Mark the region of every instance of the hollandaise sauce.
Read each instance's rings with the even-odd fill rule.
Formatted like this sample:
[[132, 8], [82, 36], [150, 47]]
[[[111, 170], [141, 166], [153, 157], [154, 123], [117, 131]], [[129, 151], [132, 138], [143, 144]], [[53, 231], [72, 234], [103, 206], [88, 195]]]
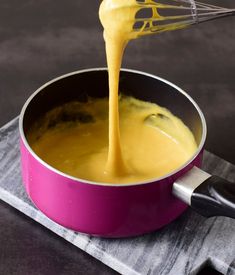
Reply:
[[139, 182], [163, 176], [179, 167], [187, 161], [193, 154], [197, 147], [193, 136], [190, 130], [186, 127], [182, 121], [166, 109], [155, 104], [141, 101], [131, 97], [121, 96], [119, 101], [120, 117], [120, 145], [122, 149], [122, 159], [127, 168], [125, 168], [128, 173], [118, 175], [113, 173], [105, 173], [110, 144], [108, 141], [109, 121], [108, 116], [108, 98], [100, 99], [91, 99], [86, 103], [75, 102], [66, 104], [51, 111], [39, 122], [32, 129], [28, 138], [30, 144], [37, 155], [53, 167], [67, 174], [80, 178], [96, 182], [117, 183], [129, 183]]

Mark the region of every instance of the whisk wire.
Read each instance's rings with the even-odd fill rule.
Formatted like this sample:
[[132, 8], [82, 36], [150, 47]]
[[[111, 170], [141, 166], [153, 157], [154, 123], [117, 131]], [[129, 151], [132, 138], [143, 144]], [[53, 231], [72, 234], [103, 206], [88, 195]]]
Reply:
[[[139, 28], [134, 28], [133, 31], [135, 32], [139, 32], [138, 36], [159, 32], [183, 28], [192, 25], [224, 17], [231, 15], [235, 15], [235, 9], [231, 9], [225, 8], [218, 6], [204, 3], [192, 0], [180, 0], [162, 1], [160, 0], [156, 2], [152, 0], [139, 1], [137, 0], [135, 5], [141, 9], [152, 9], [152, 17], [148, 18], [135, 18], [135, 22], [139, 23], [141, 22], [144, 24]], [[185, 14], [167, 15], [160, 15], [164, 11], [175, 12], [180, 11], [181, 13], [185, 10]], [[157, 24], [153, 25], [153, 24], [158, 22], [162, 24]]]

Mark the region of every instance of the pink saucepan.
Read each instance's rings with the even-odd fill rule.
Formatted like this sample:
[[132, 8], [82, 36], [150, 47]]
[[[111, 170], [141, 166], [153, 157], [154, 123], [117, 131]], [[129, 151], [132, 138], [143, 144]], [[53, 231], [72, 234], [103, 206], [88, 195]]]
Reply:
[[[183, 120], [193, 133], [198, 145], [198, 150], [187, 163], [163, 177], [148, 181], [129, 184], [105, 184], [101, 182], [92, 182], [70, 176], [52, 167], [37, 156], [30, 146], [28, 139], [28, 134], [32, 126], [36, 122], [47, 112], [53, 108], [72, 101], [79, 101], [86, 102], [89, 97], [108, 97], [108, 77], [106, 69], [98, 68], [79, 71], [67, 74], [50, 81], [38, 89], [26, 102], [21, 112], [19, 125], [21, 140], [21, 156], [23, 181], [27, 192], [32, 201], [43, 213], [56, 222], [68, 228], [84, 233], [106, 237], [122, 237], [133, 236], [149, 232], [158, 229], [171, 222], [184, 212], [188, 205], [201, 214], [207, 217], [219, 215], [235, 218], [235, 185], [215, 176], [210, 175], [200, 169], [206, 135], [206, 124], [203, 114], [192, 98], [177, 86], [159, 77], [142, 72], [122, 69], [120, 76], [120, 91], [124, 94], [146, 101], [154, 102], [167, 108]], [[74, 119], [74, 115], [70, 117], [61, 115], [57, 121]], [[52, 121], [52, 127], [56, 122]]]

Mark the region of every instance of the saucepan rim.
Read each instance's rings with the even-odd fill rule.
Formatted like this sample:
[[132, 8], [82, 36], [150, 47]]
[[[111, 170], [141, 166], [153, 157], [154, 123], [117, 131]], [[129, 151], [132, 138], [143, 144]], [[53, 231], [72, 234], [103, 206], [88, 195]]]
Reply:
[[25, 146], [34, 158], [44, 166], [50, 170], [62, 176], [75, 182], [94, 185], [98, 186], [115, 187], [123, 187], [141, 185], [149, 184], [155, 182], [168, 178], [182, 170], [194, 161], [194, 160], [199, 154], [202, 150], [205, 143], [207, 132], [206, 120], [198, 104], [194, 101], [192, 97], [188, 95], [185, 91], [176, 85], [169, 81], [165, 79], [152, 74], [137, 70], [122, 68], [121, 71], [123, 71], [143, 75], [161, 81], [172, 87], [189, 99], [197, 111], [200, 117], [202, 125], [202, 135], [200, 143], [197, 150], [189, 160], [185, 163], [176, 169], [165, 175], [160, 177], [150, 179], [145, 181], [129, 183], [112, 183], [96, 182], [74, 177], [63, 172], [53, 167], [44, 161], [33, 151], [28, 142], [24, 133], [23, 124], [25, 112], [30, 103], [35, 96], [39, 93], [46, 87], [55, 82], [62, 79], [74, 75], [94, 71], [107, 71], [107, 67], [102, 67], [100, 68], [96, 68], [84, 69], [75, 71], [62, 75], [51, 80], [46, 83], [37, 89], [27, 100], [23, 106], [19, 118], [19, 128], [20, 136]]

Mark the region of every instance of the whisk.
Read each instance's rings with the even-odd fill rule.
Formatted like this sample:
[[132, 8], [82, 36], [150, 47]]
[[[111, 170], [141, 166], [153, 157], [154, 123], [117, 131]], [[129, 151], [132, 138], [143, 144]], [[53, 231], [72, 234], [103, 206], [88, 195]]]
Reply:
[[[140, 10], [152, 9], [152, 16], [149, 18], [135, 18], [135, 24], [132, 32], [138, 33], [137, 36], [152, 34], [159, 32], [184, 28], [188, 26], [231, 15], [235, 15], [235, 9], [230, 9], [222, 7], [191, 0], [186, 0], [156, 1], [158, 2], [145, 0], [146, 1], [136, 1], [136, 5], [140, 7]], [[143, 24], [141, 26], [137, 24]]]
[[[128, 20], [133, 20], [132, 38], [134, 38], [145, 35], [157, 33], [184, 28], [188, 26], [231, 15], [235, 15], [235, 9], [229, 9], [214, 5], [204, 3], [192, 0], [156, 0], [116, 1], [114, 0], [115, 4], [113, 7], [115, 9], [119, 12], [121, 12], [121, 9], [131, 9], [136, 12], [133, 14], [133, 18], [128, 18]], [[150, 10], [151, 14], [148, 14]]]

